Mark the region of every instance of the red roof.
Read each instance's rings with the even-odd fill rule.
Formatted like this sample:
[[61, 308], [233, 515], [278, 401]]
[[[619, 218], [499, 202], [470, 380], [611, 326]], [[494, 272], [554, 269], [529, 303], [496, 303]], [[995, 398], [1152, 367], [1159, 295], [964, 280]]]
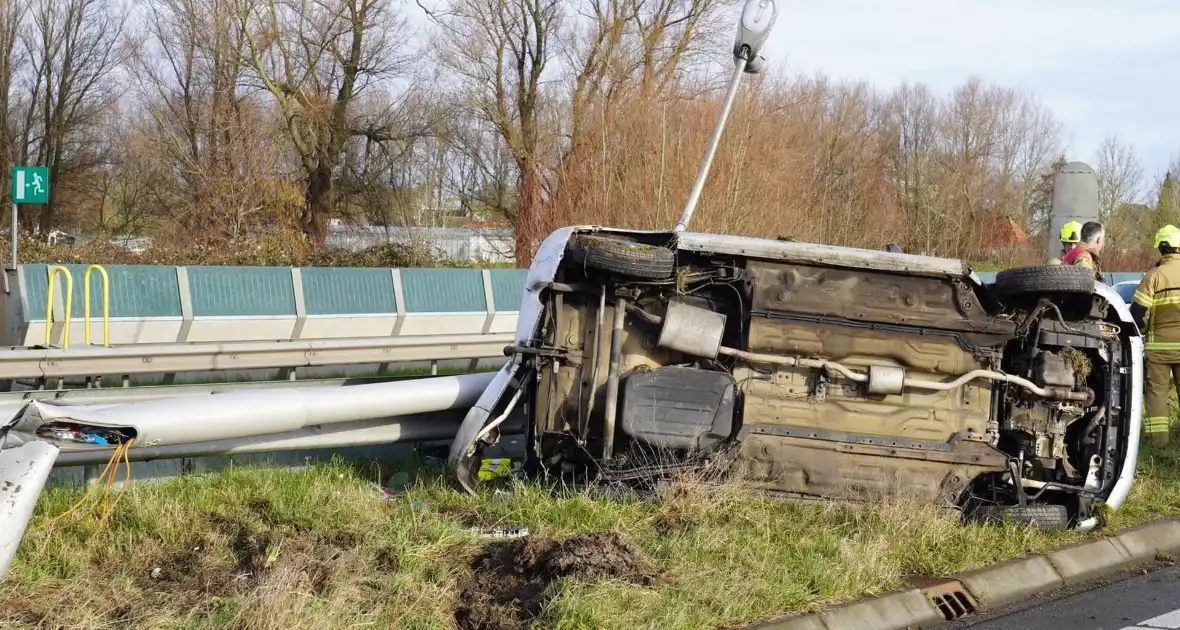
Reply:
[[1030, 241], [1027, 233], [1012, 219], [1008, 217], [996, 217], [989, 222], [982, 234], [981, 245], [988, 247], [999, 247], [1027, 245]]

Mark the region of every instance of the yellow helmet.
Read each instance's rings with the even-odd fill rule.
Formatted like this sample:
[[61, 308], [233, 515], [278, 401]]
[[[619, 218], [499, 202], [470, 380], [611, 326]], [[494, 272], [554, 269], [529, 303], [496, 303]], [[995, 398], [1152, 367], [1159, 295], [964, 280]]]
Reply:
[[1059, 241], [1067, 244], [1080, 242], [1080, 235], [1082, 228], [1081, 222], [1071, 221], [1062, 226]]
[[1166, 244], [1174, 248], [1180, 248], [1180, 229], [1174, 226], [1169, 224], [1157, 231], [1154, 241], [1154, 247], [1157, 248], [1162, 244]]

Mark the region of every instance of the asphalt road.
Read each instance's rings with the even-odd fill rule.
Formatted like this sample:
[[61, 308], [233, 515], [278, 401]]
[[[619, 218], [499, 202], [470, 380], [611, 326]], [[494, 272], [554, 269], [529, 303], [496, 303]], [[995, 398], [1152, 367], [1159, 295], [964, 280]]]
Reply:
[[1148, 572], [1141, 570], [1122, 573], [1098, 582], [1066, 589], [986, 615], [966, 618], [943, 627], [972, 628], [976, 630], [1005, 630], [1021, 628], [1046, 630], [1180, 630], [1180, 566], [1164, 566]]

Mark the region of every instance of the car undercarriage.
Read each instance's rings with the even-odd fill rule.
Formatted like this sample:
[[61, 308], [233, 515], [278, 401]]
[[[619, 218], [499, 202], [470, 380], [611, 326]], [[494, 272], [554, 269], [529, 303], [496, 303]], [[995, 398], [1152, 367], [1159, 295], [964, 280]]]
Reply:
[[960, 261], [904, 254], [718, 235], [566, 228], [548, 238], [530, 274], [516, 344], [505, 351], [513, 358], [467, 419], [451, 455], [461, 477], [480, 447], [494, 441], [505, 416], [523, 414], [529, 443], [526, 471], [575, 483], [650, 483], [683, 471], [719, 467], [749, 486], [787, 497], [862, 501], [901, 495], [952, 506], [973, 517], [1031, 522], [1048, 529], [1094, 526], [1099, 502], [1122, 502], [1133, 468], [1140, 418], [1141, 339], [1120, 298], [1077, 267], [1051, 266], [1007, 270], [986, 286]]

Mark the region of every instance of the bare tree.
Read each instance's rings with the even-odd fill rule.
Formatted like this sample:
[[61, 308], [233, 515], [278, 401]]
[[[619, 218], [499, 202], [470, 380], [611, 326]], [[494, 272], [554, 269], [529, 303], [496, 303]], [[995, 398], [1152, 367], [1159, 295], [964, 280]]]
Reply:
[[470, 111], [495, 129], [511, 154], [517, 170], [516, 203], [509, 215], [515, 230], [518, 265], [527, 265], [545, 230], [543, 181], [547, 171], [542, 152], [545, 139], [541, 121], [545, 105], [543, 80], [553, 68], [558, 45], [558, 30], [565, 16], [564, 3], [557, 0], [454, 0], [442, 9], [428, 10], [442, 30], [441, 41], [449, 42], [441, 58], [459, 78], [463, 97]]
[[[135, 59], [146, 110], [155, 124], [158, 147], [179, 179], [174, 206], [180, 227], [193, 236], [212, 228], [222, 230], [234, 222], [243, 201], [228, 195], [258, 156], [257, 134], [243, 110], [248, 106], [248, 96], [241, 88], [245, 42], [230, 0], [154, 0], [148, 7], [146, 20], [151, 39], [141, 48]], [[258, 188], [257, 182], [244, 188]]]
[[1096, 158], [1095, 167], [1098, 183], [1099, 205], [1100, 215], [1103, 222], [1108, 221], [1123, 204], [1139, 203], [1143, 194], [1144, 180], [1143, 169], [1138, 155], [1133, 146], [1124, 143], [1114, 136], [1107, 136], [1099, 147]]
[[354, 104], [380, 81], [399, 78], [406, 69], [407, 32], [404, 20], [387, 0], [322, 0], [315, 2], [288, 0], [246, 0], [237, 15], [246, 41], [247, 64], [276, 102], [298, 160], [306, 192], [300, 226], [313, 242], [321, 245], [326, 237], [328, 220], [336, 208], [336, 182], [347, 142], [358, 135], [381, 143], [398, 139], [407, 132], [390, 123], [386, 115], [399, 109], [400, 101], [391, 99], [383, 110], [363, 118], [354, 115]]
[[[516, 234], [518, 264], [527, 266], [539, 241], [556, 221], [549, 204], [560, 194], [565, 170], [578, 160], [583, 141], [580, 131], [589, 116], [604, 117], [647, 104], [676, 85], [686, 65], [711, 48], [706, 42], [720, 33], [713, 25], [720, 12], [733, 4], [733, 0], [580, 0], [572, 3], [549, 0], [451, 0], [424, 8], [442, 30], [441, 41], [447, 42], [443, 60], [460, 79], [461, 96], [471, 112], [497, 131], [517, 170], [515, 206], [507, 211]], [[619, 100], [637, 91], [642, 102]]]
[[31, 59], [32, 77], [29, 106], [26, 112], [26, 144], [23, 158], [48, 167], [51, 183], [49, 202], [42, 207], [38, 226], [41, 234], [46, 237], [54, 224], [61, 194], [70, 190], [73, 176], [96, 166], [95, 155], [87, 146], [93, 141], [89, 132], [99, 127], [105, 113], [119, 96], [118, 72], [127, 54], [121, 43], [127, 14], [112, 0], [34, 0], [31, 13], [33, 27], [25, 34], [24, 45]]
[[916, 230], [909, 237], [912, 247], [921, 251], [932, 251], [934, 246], [935, 213], [939, 212], [935, 200], [938, 193], [935, 179], [937, 166], [938, 132], [937, 128], [938, 102], [924, 85], [903, 84], [892, 96], [888, 104], [889, 128], [893, 149], [890, 153], [894, 184], [899, 204]]
[[5, 113], [0, 118], [0, 190], [8, 190], [10, 176], [7, 167], [14, 164], [16, 158], [15, 145], [17, 141], [17, 135], [9, 115], [15, 108], [12, 88], [22, 60], [18, 55], [18, 43], [21, 27], [24, 22], [26, 7], [24, 1], [8, 0], [0, 4], [0, 112]]

